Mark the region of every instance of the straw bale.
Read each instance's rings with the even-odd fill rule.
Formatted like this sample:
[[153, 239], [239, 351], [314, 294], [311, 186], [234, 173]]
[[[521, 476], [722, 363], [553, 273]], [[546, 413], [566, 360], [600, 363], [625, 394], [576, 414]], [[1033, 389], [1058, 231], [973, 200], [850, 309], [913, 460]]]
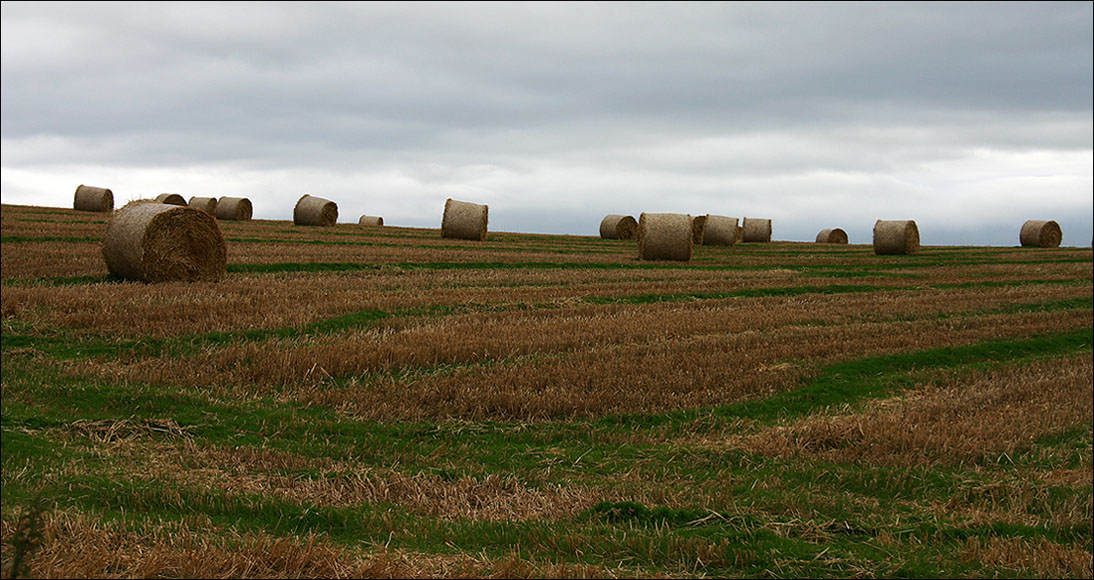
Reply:
[[691, 259], [693, 247], [692, 216], [685, 214], [657, 213], [642, 213], [639, 220], [638, 233], [638, 260], [666, 260], [687, 261]]
[[702, 241], [702, 245], [733, 246], [739, 241], [739, 233], [740, 229], [737, 218], [707, 214], [705, 222], [704, 233]]
[[101, 251], [111, 274], [128, 279], [149, 282], [180, 281], [220, 281], [226, 273], [226, 250], [225, 243], [215, 219], [209, 213], [187, 206], [179, 206], [147, 200], [138, 200], [130, 203], [113, 213], [108, 223]]
[[707, 218], [706, 214], [701, 216], [696, 216], [692, 217], [692, 240], [694, 245], [702, 245], [704, 238], [704, 232]]
[[308, 194], [304, 194], [298, 201], [294, 209], [293, 220], [295, 225], [326, 226], [333, 226], [337, 221], [338, 213], [337, 204], [329, 200]]
[[627, 240], [634, 239], [636, 236], [638, 225], [637, 221], [630, 215], [608, 214], [602, 221], [600, 225], [600, 235], [602, 239], [614, 239]]
[[157, 202], [166, 204], [183, 206], [187, 205], [185, 198], [178, 194], [168, 194], [166, 193], [158, 195], [155, 199]]
[[771, 219], [751, 218], [745, 217], [743, 220], [743, 242], [771, 242]]
[[915, 254], [920, 248], [918, 228], [914, 220], [877, 220], [873, 230], [873, 246], [876, 255], [891, 254]]
[[482, 241], [486, 239], [488, 219], [488, 206], [467, 202], [458, 201], [448, 198], [446, 202], [442, 220], [441, 234], [443, 238], [455, 238]]
[[816, 243], [824, 243], [847, 244], [849, 239], [845, 231], [839, 228], [833, 228], [829, 229], [824, 229], [819, 232], [816, 238]]
[[215, 216], [217, 204], [217, 198], [213, 197], [190, 197], [188, 204], [190, 206]]
[[1029, 246], [1047, 248], [1055, 248], [1059, 247], [1062, 240], [1062, 233], [1061, 229], [1056, 221], [1048, 220], [1028, 220], [1023, 225], [1020, 231], [1020, 241], [1022, 246]]
[[74, 199], [74, 209], [82, 211], [101, 212], [109, 212], [113, 210], [114, 206], [113, 194], [110, 189], [88, 186], [80, 184], [76, 189]]
[[223, 196], [217, 201], [215, 217], [220, 220], [241, 221], [246, 221], [252, 219], [252, 202], [247, 198]]
[[366, 226], [383, 226], [384, 224], [383, 217], [377, 216], [372, 216], [362, 215], [359, 219], [359, 225]]

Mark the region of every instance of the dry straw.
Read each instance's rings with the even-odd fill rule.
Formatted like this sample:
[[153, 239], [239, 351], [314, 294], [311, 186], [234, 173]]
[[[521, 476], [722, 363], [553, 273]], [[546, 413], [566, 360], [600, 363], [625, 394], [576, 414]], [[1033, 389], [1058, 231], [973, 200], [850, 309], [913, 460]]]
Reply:
[[743, 221], [743, 242], [771, 242], [771, 219], [750, 218], [745, 217]]
[[879, 255], [888, 254], [913, 254], [919, 251], [919, 233], [916, 223], [912, 220], [876, 220], [873, 232], [873, 245], [875, 254]]
[[637, 233], [638, 223], [631, 215], [608, 214], [601, 222], [599, 231], [602, 239], [616, 239], [627, 240], [634, 239]]
[[252, 205], [250, 200], [246, 198], [224, 196], [217, 201], [215, 217], [220, 220], [241, 221], [251, 220], [252, 216]]
[[362, 215], [359, 219], [359, 225], [366, 226], [383, 226], [384, 224], [383, 217], [377, 216], [372, 216]]
[[108, 223], [101, 251], [111, 274], [128, 279], [149, 282], [182, 281], [220, 281], [226, 273], [226, 250], [225, 243], [215, 219], [208, 213], [186, 206], [179, 206], [147, 200], [138, 200], [130, 203], [113, 213]]
[[74, 209], [82, 211], [101, 212], [109, 212], [113, 210], [114, 204], [113, 195], [110, 189], [88, 186], [80, 184], [76, 189], [74, 199]]
[[638, 260], [666, 260], [687, 261], [691, 259], [693, 244], [692, 216], [685, 214], [653, 213], [642, 213], [639, 220], [638, 233]]
[[734, 246], [739, 240], [739, 232], [738, 219], [730, 217], [717, 215], [708, 215], [706, 217], [702, 244], [714, 246]]
[[155, 199], [156, 202], [167, 204], [185, 206], [187, 205], [185, 198], [178, 194], [168, 194], [166, 193], [158, 195]]
[[304, 194], [298, 201], [294, 209], [293, 220], [295, 225], [324, 226], [332, 226], [336, 223], [338, 215], [337, 203], [326, 199]]
[[1022, 246], [1029, 246], [1047, 248], [1058, 248], [1062, 240], [1062, 232], [1057, 222], [1050, 220], [1028, 220], [1023, 225], [1020, 232], [1020, 241]]
[[694, 245], [702, 245], [704, 241], [704, 232], [707, 219], [707, 215], [695, 216], [692, 219], [692, 240]]
[[848, 244], [849, 239], [845, 231], [839, 228], [832, 228], [830, 229], [824, 229], [819, 232], [816, 238], [816, 243]]
[[215, 216], [217, 205], [217, 198], [213, 197], [192, 197], [189, 199], [188, 206], [198, 209]]
[[441, 234], [443, 238], [453, 238], [483, 241], [487, 235], [488, 213], [488, 206], [467, 202], [458, 201], [448, 198], [446, 202], [442, 220]]

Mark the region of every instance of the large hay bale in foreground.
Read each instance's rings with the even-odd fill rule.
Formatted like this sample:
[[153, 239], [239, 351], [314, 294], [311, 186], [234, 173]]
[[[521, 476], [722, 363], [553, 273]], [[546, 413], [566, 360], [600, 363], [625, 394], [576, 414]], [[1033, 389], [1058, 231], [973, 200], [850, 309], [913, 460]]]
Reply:
[[627, 240], [634, 239], [637, 233], [638, 223], [631, 215], [608, 214], [602, 221], [599, 230], [602, 239], [614, 239]]
[[696, 216], [692, 217], [692, 240], [694, 245], [703, 245], [705, 227], [707, 219], [706, 214], [701, 216]]
[[295, 225], [324, 226], [332, 226], [337, 222], [338, 210], [335, 202], [308, 194], [304, 194], [298, 201], [294, 209], [293, 220]]
[[114, 206], [113, 194], [110, 189], [81, 185], [76, 188], [73, 207], [77, 210], [95, 212], [109, 212], [113, 210]]
[[217, 201], [215, 217], [220, 220], [241, 221], [251, 220], [253, 208], [251, 201], [247, 198], [223, 196]]
[[443, 238], [452, 238], [484, 241], [487, 235], [488, 215], [488, 206], [467, 202], [458, 201], [448, 198], [446, 202], [442, 220], [441, 233]]
[[642, 213], [639, 220], [638, 233], [638, 260], [667, 260], [690, 261], [693, 248], [692, 216], [685, 214], [657, 213]]
[[848, 244], [849, 239], [845, 231], [839, 228], [821, 229], [816, 238], [816, 243]]
[[877, 220], [873, 230], [873, 246], [875, 254], [879, 255], [892, 254], [913, 254], [919, 251], [919, 234], [917, 226], [914, 220]]
[[710, 215], [708, 214], [705, 221], [704, 232], [702, 240], [702, 245], [721, 246], [734, 246], [739, 240], [739, 232], [738, 219], [730, 217], [717, 215]]
[[1058, 248], [1062, 240], [1062, 233], [1061, 229], [1056, 221], [1048, 220], [1028, 220], [1023, 225], [1020, 231], [1020, 241], [1022, 246], [1029, 246], [1047, 248]]
[[171, 194], [165, 193], [158, 195], [155, 199], [155, 201], [166, 204], [183, 206], [187, 205], [186, 199], [179, 194]]
[[179, 206], [147, 200], [138, 200], [130, 203], [113, 213], [108, 223], [101, 251], [111, 274], [128, 279], [149, 282], [180, 281], [220, 281], [226, 273], [226, 250], [225, 243], [216, 221], [210, 214], [188, 206]]
[[771, 219], [750, 218], [745, 217], [743, 221], [743, 242], [771, 242]]
[[216, 197], [195, 197], [190, 198], [187, 205], [196, 209], [198, 209], [215, 216], [217, 204], [218, 202]]
[[384, 224], [383, 217], [377, 216], [372, 216], [362, 215], [359, 219], [359, 225], [366, 226], [383, 226]]

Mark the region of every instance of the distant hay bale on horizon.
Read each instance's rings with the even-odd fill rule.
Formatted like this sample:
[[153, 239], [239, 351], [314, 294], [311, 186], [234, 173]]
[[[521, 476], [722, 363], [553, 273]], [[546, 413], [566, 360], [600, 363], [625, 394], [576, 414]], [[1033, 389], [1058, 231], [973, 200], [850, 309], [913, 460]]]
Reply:
[[226, 246], [216, 221], [209, 213], [184, 205], [165, 204], [150, 200], [132, 201], [111, 215], [104, 237], [101, 252], [111, 274], [127, 279], [152, 283], [172, 281], [220, 281], [226, 275]]
[[743, 231], [742, 242], [771, 242], [771, 219], [753, 218], [744, 217], [743, 222]]
[[218, 202], [216, 197], [199, 197], [195, 196], [190, 198], [187, 205], [215, 216], [217, 206]]
[[223, 196], [217, 201], [215, 217], [220, 220], [239, 221], [246, 221], [251, 219], [253, 210], [251, 201], [247, 198]]
[[362, 215], [359, 219], [359, 225], [366, 226], [383, 226], [384, 222], [383, 217], [377, 216], [372, 216]]
[[293, 220], [295, 225], [322, 226], [332, 226], [337, 222], [338, 212], [337, 204], [332, 201], [305, 193], [298, 201], [294, 209]]
[[816, 243], [848, 244], [849, 239], [845, 231], [839, 228], [821, 229], [816, 238]]
[[488, 216], [488, 206], [469, 202], [459, 201], [447, 198], [442, 218], [441, 233], [442, 238], [449, 238], [485, 241], [487, 236]]
[[709, 214], [706, 216], [702, 243], [703, 245], [714, 246], [734, 246], [739, 240], [739, 233], [738, 218]]
[[1020, 231], [1020, 240], [1021, 246], [1028, 247], [1056, 248], [1059, 247], [1062, 240], [1062, 231], [1057, 222], [1052, 220], [1027, 220], [1023, 225]]
[[111, 189], [88, 186], [82, 184], [77, 187], [75, 191], [73, 208], [80, 211], [99, 212], [109, 212], [113, 210], [114, 206], [114, 201]]
[[692, 241], [694, 245], [703, 245], [704, 233], [707, 219], [707, 215], [701, 215], [692, 217]]
[[187, 204], [186, 200], [179, 194], [171, 194], [166, 193], [158, 195], [155, 199], [155, 201], [166, 204], [175, 205], [186, 206]]
[[687, 261], [691, 259], [693, 248], [693, 222], [691, 216], [687, 214], [655, 213], [642, 213], [640, 216], [637, 235], [638, 241], [638, 260], [664, 260]]
[[599, 230], [602, 239], [612, 239], [629, 240], [633, 239], [637, 236], [638, 222], [631, 215], [609, 214], [602, 220]]
[[920, 247], [919, 230], [914, 220], [877, 220], [873, 230], [873, 247], [876, 255], [893, 255], [900, 254], [909, 255], [917, 253]]

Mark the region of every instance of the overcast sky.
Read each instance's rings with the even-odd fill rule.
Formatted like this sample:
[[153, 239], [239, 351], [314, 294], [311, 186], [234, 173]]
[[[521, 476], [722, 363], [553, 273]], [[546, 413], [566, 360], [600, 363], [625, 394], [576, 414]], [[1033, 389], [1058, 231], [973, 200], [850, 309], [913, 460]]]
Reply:
[[3, 2], [2, 12], [2, 202], [69, 208], [79, 184], [112, 188], [116, 204], [161, 194], [250, 197], [256, 218], [291, 220], [294, 202], [305, 192], [337, 202], [340, 222], [355, 223], [362, 214], [383, 216], [388, 225], [438, 228], [446, 198], [489, 204], [489, 230], [596, 235], [603, 215], [665, 212], [771, 218], [775, 240], [812, 241], [821, 228], [842, 227], [854, 243], [869, 243], [876, 219], [915, 219], [924, 245], [1017, 245], [1020, 227], [1027, 218], [1059, 221], [1065, 245], [1091, 245], [1094, 206], [1093, 2], [928, 3], [499, 3], [57, 3]]

